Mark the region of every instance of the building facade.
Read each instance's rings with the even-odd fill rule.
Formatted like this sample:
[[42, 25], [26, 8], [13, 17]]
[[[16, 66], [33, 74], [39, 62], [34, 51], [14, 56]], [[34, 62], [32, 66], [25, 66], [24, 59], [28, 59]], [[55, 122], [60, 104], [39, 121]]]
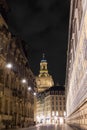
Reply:
[[[40, 64], [40, 71], [38, 76], [36, 76], [36, 80], [37, 92], [39, 93], [43, 92], [54, 85], [54, 83], [53, 79], [51, 75], [49, 75], [47, 65], [47, 60], [45, 59], [45, 55], [44, 53], [41, 61]], [[34, 103], [35, 104], [34, 109], [35, 107], [34, 114], [34, 119], [36, 123], [37, 117], [36, 119], [37, 115], [38, 107], [37, 106], [42, 104], [39, 104], [38, 100], [37, 102], [37, 98], [35, 98]]]
[[84, 130], [87, 129], [87, 0], [71, 0], [70, 13], [69, 30], [68, 47], [67, 56], [67, 60], [66, 77], [66, 93], [67, 97], [66, 101], [67, 117], [67, 121], [68, 123], [76, 125], [83, 128]]
[[[27, 127], [32, 124], [33, 124], [34, 120], [34, 94], [33, 96], [34, 87], [36, 86], [35, 77], [30, 68], [29, 69], [29, 64], [27, 59], [24, 53], [22, 46], [22, 41], [18, 38], [12, 36], [8, 29], [7, 25], [4, 20], [4, 19], [0, 13], [0, 130], [1, 128], [19, 127]], [[28, 91], [28, 87], [31, 86], [32, 88], [32, 92]], [[3, 0], [2, 1], [3, 3]]]
[[49, 75], [47, 65], [47, 59], [46, 61], [45, 56], [43, 53], [43, 57], [40, 63], [40, 72], [38, 76], [37, 75], [36, 80], [37, 88], [38, 92], [41, 92], [53, 86], [54, 84], [54, 82], [51, 75]]
[[37, 98], [37, 108], [36, 117], [36, 121], [37, 123], [50, 124], [60, 124], [64, 122], [66, 114], [66, 110], [65, 105], [66, 105], [65, 100], [65, 88], [62, 86], [56, 86], [49, 88], [50, 89], [43, 91], [45, 92], [39, 93], [39, 94]]

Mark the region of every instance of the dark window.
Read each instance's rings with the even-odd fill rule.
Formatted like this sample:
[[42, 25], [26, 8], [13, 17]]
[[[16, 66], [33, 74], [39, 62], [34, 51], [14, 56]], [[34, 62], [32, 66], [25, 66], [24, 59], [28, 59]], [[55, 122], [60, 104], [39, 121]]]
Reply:
[[4, 78], [3, 73], [3, 69], [0, 69], [0, 83], [4, 83]]
[[63, 100], [65, 100], [65, 97], [63, 97]]
[[2, 104], [2, 100], [0, 96], [0, 112], [1, 114]]
[[61, 100], [61, 96], [59, 99]]
[[52, 105], [54, 105], [54, 102], [52, 102]]
[[9, 87], [9, 75], [8, 74], [6, 75], [5, 86], [8, 87]]
[[54, 107], [52, 107], [52, 110], [54, 110]]
[[60, 101], [60, 106], [62, 104]]

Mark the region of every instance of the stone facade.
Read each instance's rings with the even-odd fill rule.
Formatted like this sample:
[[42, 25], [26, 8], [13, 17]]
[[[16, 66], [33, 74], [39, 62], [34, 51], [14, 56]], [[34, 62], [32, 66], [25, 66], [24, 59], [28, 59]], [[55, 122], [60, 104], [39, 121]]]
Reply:
[[[5, 23], [6, 22], [1, 22], [4, 20], [2, 19], [0, 23], [1, 23], [0, 26], [0, 129], [6, 127], [27, 127], [32, 124], [33, 124], [34, 120], [34, 98], [33, 93], [28, 91], [28, 86], [31, 86], [33, 91], [36, 84], [34, 75], [29, 67], [29, 64], [27, 59], [24, 53], [23, 49], [21, 45], [22, 41], [18, 38], [12, 36], [7, 27]], [[13, 67], [7, 67], [6, 65], [10, 64]], [[26, 79], [25, 82], [23, 82], [23, 79]], [[2, 17], [0, 14], [0, 18]]]
[[66, 114], [66, 110], [65, 105], [66, 105], [65, 96], [65, 88], [62, 86], [56, 86], [49, 88], [50, 89], [43, 91], [45, 92], [39, 93], [39, 95], [37, 97], [37, 108], [36, 117], [36, 121], [37, 123], [48, 124], [60, 124], [64, 122]]
[[[46, 61], [45, 56], [43, 53], [43, 57], [40, 63], [40, 71], [38, 76], [36, 76], [36, 80], [37, 92], [39, 93], [43, 92], [54, 85], [54, 83], [53, 79], [51, 75], [49, 75], [47, 65], [47, 59]], [[35, 107], [34, 114], [34, 119], [37, 123], [37, 117], [38, 113], [36, 112], [40, 109], [44, 109], [42, 107], [44, 106], [40, 104], [42, 103], [38, 102], [37, 96], [36, 99], [33, 101], [35, 102], [34, 105], [35, 103], [34, 109]], [[39, 104], [39, 108], [38, 106]]]
[[71, 0], [70, 14], [69, 31], [68, 47], [67, 56], [67, 60], [66, 77], [66, 89], [67, 99], [66, 103], [67, 113], [67, 122], [71, 124], [75, 124], [75, 125], [83, 127], [85, 129], [87, 129], [87, 110], [86, 108], [87, 104], [86, 100], [87, 100], [87, 64], [87, 0]]

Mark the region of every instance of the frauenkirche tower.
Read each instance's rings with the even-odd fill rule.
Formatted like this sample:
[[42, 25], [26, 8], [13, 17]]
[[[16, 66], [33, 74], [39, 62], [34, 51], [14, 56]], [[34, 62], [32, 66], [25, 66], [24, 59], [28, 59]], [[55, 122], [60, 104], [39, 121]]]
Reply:
[[47, 60], [45, 59], [45, 55], [44, 53], [41, 61], [40, 64], [40, 70], [39, 74], [36, 78], [36, 80], [38, 92], [41, 92], [53, 86], [54, 84], [54, 82], [51, 75], [49, 75], [47, 67]]

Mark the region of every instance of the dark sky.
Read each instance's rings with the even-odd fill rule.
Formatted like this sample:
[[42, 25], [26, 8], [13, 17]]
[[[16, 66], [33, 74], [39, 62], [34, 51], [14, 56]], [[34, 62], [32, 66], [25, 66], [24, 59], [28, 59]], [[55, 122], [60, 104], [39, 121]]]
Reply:
[[50, 74], [52, 75], [55, 82], [59, 82], [60, 84], [64, 84], [65, 80], [66, 59], [66, 54], [68, 38], [68, 31], [69, 11], [69, 0], [24, 0], [7, 0], [8, 4], [10, 9], [8, 14], [7, 15], [7, 22], [9, 26], [10, 31], [14, 34], [21, 37], [26, 43], [26, 48], [29, 58], [30, 67], [35, 75], [38, 75], [39, 71], [39, 64], [41, 60], [42, 56], [42, 53], [45, 53], [47, 61], [48, 61], [48, 69]]

